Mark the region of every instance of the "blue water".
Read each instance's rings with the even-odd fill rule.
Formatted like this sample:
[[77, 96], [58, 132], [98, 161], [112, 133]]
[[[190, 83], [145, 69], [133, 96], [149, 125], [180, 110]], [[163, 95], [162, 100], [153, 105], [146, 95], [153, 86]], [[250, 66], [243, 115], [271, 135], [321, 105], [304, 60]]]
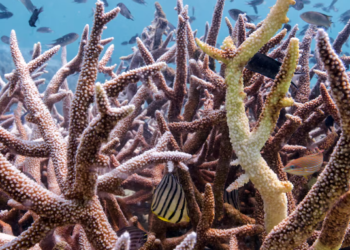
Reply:
[[[0, 36], [6, 35], [9, 36], [12, 29], [16, 31], [20, 43], [20, 47], [26, 59], [29, 60], [30, 56], [29, 52], [33, 49], [33, 43], [40, 42], [44, 45], [51, 43], [54, 40], [68, 33], [73, 32], [80, 34], [86, 24], [92, 25], [92, 10], [95, 6], [95, 0], [88, 0], [87, 3], [77, 4], [70, 0], [32, 0], [33, 4], [37, 7], [44, 6], [44, 12], [40, 14], [36, 27], [49, 27], [55, 32], [48, 34], [38, 33], [35, 28], [30, 27], [28, 23], [31, 14], [19, 0], [0, 0], [14, 15], [14, 16], [8, 19], [0, 19]], [[127, 41], [136, 33], [141, 34], [144, 27], [150, 24], [154, 16], [154, 1], [147, 0], [147, 6], [136, 3], [131, 0], [126, 1], [114, 0], [107, 0], [110, 6], [105, 9], [110, 10], [116, 6], [118, 2], [122, 2], [128, 7], [134, 17], [135, 21], [129, 20], [120, 15], [106, 26], [109, 28], [103, 32], [103, 38], [114, 37], [115, 50], [112, 59], [113, 63], [120, 63], [119, 57], [125, 55], [132, 53], [131, 47], [135, 45], [120, 46], [123, 41]], [[333, 16], [334, 26], [328, 31], [331, 37], [335, 38], [337, 33], [343, 28], [344, 24], [338, 21], [340, 15], [344, 12], [349, 9], [349, 0], [339, 0], [335, 5], [339, 12], [331, 11], [327, 13], [312, 7], [316, 3], [322, 2], [327, 6], [330, 4], [331, 0], [311, 0], [311, 4], [305, 5], [304, 9], [298, 11], [291, 7], [288, 16], [291, 21], [292, 26], [298, 23], [300, 28], [306, 24], [299, 16], [303, 12], [312, 10], [322, 12], [327, 14]], [[192, 15], [192, 7], [195, 6], [195, 15], [196, 19], [192, 24], [193, 30], [198, 29], [198, 37], [203, 35], [206, 20], [211, 22], [212, 14], [216, 0], [184, 0], [184, 4], [189, 4], [189, 14]], [[229, 17], [228, 10], [234, 8], [245, 11], [250, 15], [255, 15], [253, 8], [247, 5], [245, 0], [235, 0], [231, 4], [230, 0], [226, 0], [224, 12], [224, 16]], [[176, 26], [177, 24], [177, 14], [174, 8], [176, 4], [176, 0], [158, 0], [166, 14], [169, 21]], [[6, 68], [6, 74], [11, 70], [13, 66], [9, 64], [9, 46], [0, 42], [0, 52], [1, 60], [0, 64]], [[275, 3], [275, 0], [266, 0], [263, 4], [258, 7], [261, 19], [265, 18], [271, 6]], [[78, 47], [79, 39], [67, 47], [68, 53], [68, 60], [75, 56]], [[218, 41], [220, 43], [228, 34], [227, 28], [223, 20]], [[49, 64], [53, 67], [52, 72], [60, 66], [60, 59], [57, 55]], [[343, 51], [350, 50], [350, 49], [344, 46]], [[235, 21], [230, 18], [233, 25]], [[42, 46], [46, 50], [48, 46]], [[99, 76], [99, 80], [104, 79]]]

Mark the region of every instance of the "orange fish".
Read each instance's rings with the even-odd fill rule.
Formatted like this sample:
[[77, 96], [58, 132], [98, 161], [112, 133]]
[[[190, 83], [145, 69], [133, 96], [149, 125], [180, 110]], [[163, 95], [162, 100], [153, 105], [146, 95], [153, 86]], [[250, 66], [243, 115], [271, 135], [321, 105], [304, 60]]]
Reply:
[[321, 151], [315, 154], [309, 155], [290, 161], [283, 169], [283, 171], [294, 175], [304, 176], [305, 177], [314, 173], [320, 170], [323, 162], [323, 151]]

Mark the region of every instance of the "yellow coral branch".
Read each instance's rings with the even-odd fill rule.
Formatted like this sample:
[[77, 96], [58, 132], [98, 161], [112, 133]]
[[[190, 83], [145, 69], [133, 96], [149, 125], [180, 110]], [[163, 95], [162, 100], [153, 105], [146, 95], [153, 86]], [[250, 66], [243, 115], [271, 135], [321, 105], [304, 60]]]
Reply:
[[283, 220], [287, 215], [287, 199], [284, 193], [292, 190], [292, 184], [288, 182], [281, 182], [275, 173], [270, 169], [260, 153], [261, 148], [270, 134], [271, 128], [274, 127], [280, 108], [291, 104], [293, 101], [284, 97], [290, 83], [289, 79], [294, 71], [297, 54], [294, 54], [299, 43], [295, 40], [289, 51], [289, 55], [282, 68], [287, 72], [281, 71], [276, 81], [280, 83], [275, 88], [269, 98], [268, 103], [261, 120], [261, 124], [255, 133], [251, 134], [249, 126], [249, 121], [245, 111], [244, 98], [246, 97], [243, 86], [242, 73], [243, 68], [254, 54], [256, 54], [262, 46], [266, 44], [284, 23], [288, 22], [286, 15], [290, 4], [295, 4], [294, 0], [277, 0], [276, 4], [272, 7], [270, 13], [265, 20], [260, 28], [251, 35], [242, 43], [240, 47], [234, 50], [232, 40], [226, 39], [222, 50], [211, 47], [197, 40], [198, 46], [206, 53], [212, 57], [225, 63], [226, 65], [226, 79], [227, 89], [226, 98], [227, 120], [230, 132], [230, 139], [240, 164], [261, 194], [264, 201], [265, 219], [265, 227], [267, 232], [271, 231], [273, 227]]

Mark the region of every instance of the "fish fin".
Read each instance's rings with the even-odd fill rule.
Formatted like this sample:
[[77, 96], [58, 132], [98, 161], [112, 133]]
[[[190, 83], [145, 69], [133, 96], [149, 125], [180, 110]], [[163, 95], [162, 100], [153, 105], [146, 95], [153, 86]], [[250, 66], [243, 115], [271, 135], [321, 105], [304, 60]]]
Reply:
[[187, 215], [185, 215], [182, 220], [182, 221], [189, 222], [190, 222], [190, 217]]
[[307, 181], [308, 179], [307, 175], [303, 175], [303, 176]]
[[253, 9], [254, 7], [255, 14], [258, 14], [258, 10], [256, 6], [257, 5], [252, 5]]
[[161, 217], [154, 212], [152, 210], [152, 214], [153, 212], [157, 217], [159, 219], [163, 221], [171, 223], [170, 221], [165, 218]]
[[291, 80], [291, 85], [297, 89], [298, 89], [298, 86], [292, 81]]

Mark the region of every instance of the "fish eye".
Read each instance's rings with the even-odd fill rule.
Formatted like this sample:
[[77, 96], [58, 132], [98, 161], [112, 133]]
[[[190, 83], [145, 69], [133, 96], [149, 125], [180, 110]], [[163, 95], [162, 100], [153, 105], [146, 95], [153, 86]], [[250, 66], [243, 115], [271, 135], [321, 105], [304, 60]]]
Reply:
[[290, 166], [291, 169], [295, 169], [295, 166], [293, 165]]

